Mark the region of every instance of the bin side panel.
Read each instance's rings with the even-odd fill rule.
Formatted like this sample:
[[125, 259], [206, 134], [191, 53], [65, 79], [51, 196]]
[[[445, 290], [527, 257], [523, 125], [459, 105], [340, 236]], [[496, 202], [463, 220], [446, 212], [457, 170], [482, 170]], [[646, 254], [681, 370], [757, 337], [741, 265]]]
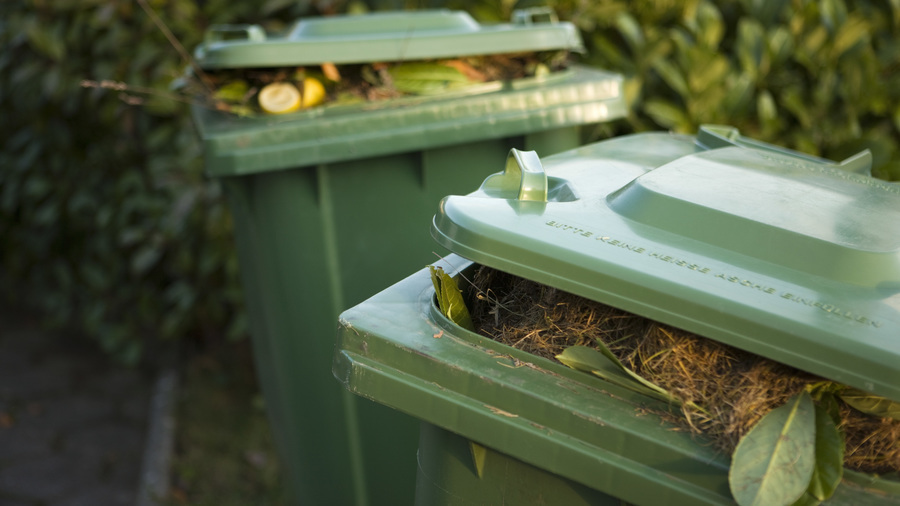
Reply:
[[447, 251], [436, 247], [429, 237], [431, 219], [441, 198], [448, 194], [461, 194], [475, 189], [486, 176], [499, 170], [511, 146], [524, 142], [519, 136], [463, 144], [449, 148], [440, 148], [330, 165], [328, 169], [334, 209], [334, 225], [336, 229], [350, 232], [337, 234], [337, 253], [340, 260], [340, 273], [344, 306], [349, 307], [362, 301], [394, 282], [439, 259], [435, 254], [445, 255]]
[[621, 500], [555, 474], [540, 469], [491, 449], [484, 448], [485, 455], [480, 473], [474, 463], [468, 439], [434, 425], [423, 422], [420, 432], [419, 461], [416, 496], [416, 505], [447, 506], [482, 504], [564, 504], [570, 506], [620, 506]]
[[[385, 489], [363, 475], [361, 459], [367, 452], [353, 443], [363, 439], [380, 439], [377, 433], [367, 438], [353, 433], [357, 427], [373, 433], [375, 428], [396, 427], [397, 432], [408, 436], [394, 443], [392, 452], [377, 452], [367, 458], [382, 461], [367, 469], [384, 469], [395, 478], [379, 477], [392, 486], [386, 503], [409, 504], [412, 500], [415, 472], [414, 466], [416, 422], [391, 410], [348, 395], [333, 379], [330, 370], [333, 341], [324, 337], [333, 334], [339, 308], [335, 304], [339, 290], [330, 275], [328, 251], [322, 247], [326, 234], [318, 190], [319, 183], [314, 169], [300, 169], [249, 176], [226, 182], [235, 222], [235, 234], [253, 338], [256, 366], [265, 397], [275, 439], [288, 472], [291, 491], [300, 504], [364, 504], [369, 495]], [[378, 498], [373, 495], [370, 504], [380, 504]], [[334, 477], [346, 479], [345, 483], [336, 483]]]

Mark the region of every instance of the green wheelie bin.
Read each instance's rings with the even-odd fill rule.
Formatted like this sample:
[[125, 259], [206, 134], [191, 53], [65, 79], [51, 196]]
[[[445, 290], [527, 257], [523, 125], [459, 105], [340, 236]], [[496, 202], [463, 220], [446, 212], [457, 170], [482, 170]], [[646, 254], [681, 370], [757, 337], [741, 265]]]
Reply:
[[[540, 159], [536, 154], [512, 150], [502, 171], [488, 177], [475, 193], [443, 198], [433, 222], [433, 238], [454, 253], [434, 263], [464, 285], [478, 264], [586, 298], [711, 339], [876, 396], [886, 405], [900, 401], [900, 185], [870, 178], [871, 155], [866, 151], [839, 164], [745, 138], [730, 127], [706, 126], [695, 136], [649, 133], [611, 139]], [[729, 484], [730, 457], [659, 416], [672, 405], [615, 380], [615, 375], [588, 374], [469, 331], [443, 315], [430, 269], [420, 270], [341, 315], [333, 372], [347, 390], [422, 420], [416, 505], [545, 504], [727, 505], [736, 502]], [[826, 504], [900, 504], [900, 479], [845, 471]]]
[[[437, 250], [426, 236], [435, 201], [446, 194], [465, 191], [485, 177], [492, 160], [515, 147], [555, 153], [581, 144], [582, 127], [623, 117], [625, 108], [620, 75], [573, 64], [560, 71], [367, 102], [323, 104], [287, 114], [242, 116], [195, 106], [195, 122], [204, 146], [206, 172], [224, 186], [233, 216], [238, 257], [247, 303], [256, 367], [291, 495], [297, 503], [320, 505], [411, 505], [415, 489], [418, 422], [413, 418], [352, 395], [332, 379], [331, 364], [334, 323], [338, 314], [391, 282], [433, 261]], [[530, 52], [581, 51], [581, 38], [571, 23], [558, 22], [547, 10], [517, 11], [511, 24], [481, 25], [462, 11], [436, 10], [303, 19], [285, 34], [271, 35], [254, 25], [212, 27], [196, 53], [198, 63], [206, 72], [303, 67], [313, 70], [326, 63], [337, 67], [398, 61], [407, 64], [438, 59]]]

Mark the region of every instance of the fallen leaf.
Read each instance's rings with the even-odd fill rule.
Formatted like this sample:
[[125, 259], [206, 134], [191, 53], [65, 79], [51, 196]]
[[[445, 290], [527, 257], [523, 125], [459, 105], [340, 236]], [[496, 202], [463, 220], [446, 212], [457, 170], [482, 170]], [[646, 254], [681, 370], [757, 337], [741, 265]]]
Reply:
[[445, 65], [452, 67], [456, 69], [467, 77], [470, 81], [484, 82], [487, 80], [487, 76], [482, 72], [470, 64], [462, 60], [455, 59], [457, 60], [449, 60], [444, 62]]
[[516, 418], [520, 415], [510, 413], [501, 409], [489, 405], [485, 405], [489, 410], [496, 414], [512, 418]]
[[326, 78], [331, 81], [336, 82], [341, 82], [341, 76], [339, 70], [333, 63], [327, 62], [321, 64], [321, 69]]
[[729, 483], [736, 502], [742, 506], [788, 506], [801, 499], [809, 487], [814, 473], [816, 462], [816, 427], [815, 406], [809, 394], [805, 391], [790, 400], [784, 405], [769, 412], [742, 438], [735, 449], [729, 474]]

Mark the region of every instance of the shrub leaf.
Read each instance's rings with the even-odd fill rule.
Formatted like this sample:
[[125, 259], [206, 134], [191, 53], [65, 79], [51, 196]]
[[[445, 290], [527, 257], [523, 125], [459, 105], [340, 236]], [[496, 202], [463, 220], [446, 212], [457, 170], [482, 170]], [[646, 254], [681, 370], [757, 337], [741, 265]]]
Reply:
[[740, 441], [734, 453], [729, 474], [729, 484], [735, 499], [740, 506], [763, 506], [790, 505], [802, 498], [809, 486], [815, 468], [816, 452], [816, 421], [814, 404], [809, 394], [805, 391], [791, 399], [784, 405], [773, 410], [762, 418]]
[[[840, 482], [843, 474], [844, 441], [826, 405], [815, 404], [815, 464], [811, 481], [807, 492], [819, 501], [824, 501], [832, 495]], [[830, 394], [825, 397], [832, 397]]]
[[461, 292], [455, 280], [440, 267], [429, 266], [433, 283], [441, 312], [454, 323], [470, 331], [474, 331], [474, 326], [464, 300]]
[[852, 407], [864, 413], [879, 417], [887, 417], [900, 420], [900, 402], [895, 401], [882, 397], [874, 395], [858, 389], [849, 388], [839, 395], [841, 399]]
[[574, 369], [593, 374], [607, 381], [663, 401], [679, 403], [679, 401], [665, 390], [641, 377], [627, 368], [600, 343], [601, 350], [585, 346], [572, 346], [567, 348], [556, 357], [560, 362]]

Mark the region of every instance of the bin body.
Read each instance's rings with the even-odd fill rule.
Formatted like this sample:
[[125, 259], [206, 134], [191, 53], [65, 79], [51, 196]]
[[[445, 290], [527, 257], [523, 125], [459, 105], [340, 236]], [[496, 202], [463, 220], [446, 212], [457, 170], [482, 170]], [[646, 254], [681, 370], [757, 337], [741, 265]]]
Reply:
[[[414, 419], [352, 395], [335, 382], [330, 370], [334, 341], [319, 336], [333, 335], [338, 314], [396, 279], [405, 276], [447, 252], [435, 246], [427, 234], [434, 203], [447, 192], [464, 191], [486, 177], [487, 160], [502, 160], [512, 145], [547, 144], [542, 134], [474, 141], [452, 146], [221, 179], [234, 216], [234, 233], [249, 315], [255, 360], [276, 442], [297, 494], [312, 504], [412, 504], [415, 487], [418, 422]], [[580, 133], [576, 127], [546, 132], [559, 149], [577, 145]], [[332, 476], [351, 481], [353, 486], [336, 486]]]
[[[835, 163], [744, 140], [732, 129], [711, 126], [696, 137], [646, 133], [588, 145], [542, 160], [514, 153], [503, 172], [490, 176], [475, 193], [444, 198], [432, 225], [434, 239], [455, 253], [434, 264], [455, 276], [476, 262], [657, 320], [896, 401], [900, 399], [900, 342], [900, 301], [893, 295], [900, 279], [900, 188], [865, 175], [866, 155]], [[422, 428], [417, 504], [476, 504], [497, 491], [545, 499], [550, 504], [569, 504], [573, 493], [600, 503], [608, 495], [639, 505], [734, 504], [728, 484], [729, 458], [686, 433], [670, 430], [653, 411], [668, 409], [662, 402], [462, 329], [439, 313], [429, 270], [421, 270], [342, 314], [333, 370], [336, 377], [353, 393], [408, 413], [435, 427]], [[900, 499], [900, 483], [848, 473], [827, 504], [896, 504]], [[536, 472], [527, 482], [510, 481], [502, 474], [472, 476], [479, 457], [467, 456], [454, 434]], [[568, 481], [590, 488], [596, 498]]]
[[[355, 505], [412, 504], [415, 492], [418, 421], [347, 392], [331, 376], [332, 338], [338, 313], [394, 281], [446, 254], [426, 237], [435, 202], [448, 193], [461, 193], [478, 184], [513, 146], [554, 153], [580, 145], [582, 127], [625, 115], [620, 76], [577, 66], [546, 78], [490, 83], [475, 90], [423, 97], [407, 97], [354, 106], [322, 107], [280, 116], [242, 118], [195, 107], [194, 119], [204, 144], [207, 173], [222, 182], [231, 208], [242, 281], [245, 290], [255, 359], [270, 421], [294, 501], [303, 504]], [[214, 37], [198, 54], [219, 68], [256, 58], [245, 54], [244, 46], [262, 37], [257, 29], [240, 28], [250, 41], [227, 42]], [[265, 58], [277, 56], [279, 44], [304, 44], [305, 35], [327, 36], [330, 29], [302, 29], [302, 22], [287, 41], [266, 41]], [[367, 46], [357, 38], [353, 50], [332, 57], [336, 63], [360, 56]], [[416, 39], [403, 36], [397, 44], [405, 51], [416, 46]], [[529, 27], [552, 33], [554, 25]], [[340, 44], [322, 44], [318, 49], [340, 48]], [[297, 49], [296, 53], [306, 58], [311, 52]], [[489, 38], [482, 49], [491, 52]], [[443, 38], [448, 30], [438, 25]], [[500, 29], [506, 38], [512, 30]], [[448, 48], [441, 40], [435, 47]]]

